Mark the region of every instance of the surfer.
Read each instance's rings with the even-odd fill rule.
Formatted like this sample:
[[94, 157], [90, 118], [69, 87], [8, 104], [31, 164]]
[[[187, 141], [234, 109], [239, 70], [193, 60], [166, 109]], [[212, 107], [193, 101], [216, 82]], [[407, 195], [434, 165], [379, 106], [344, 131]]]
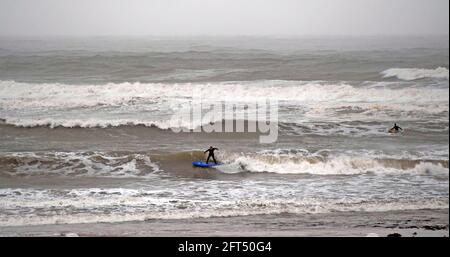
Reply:
[[214, 151], [216, 150], [220, 150], [217, 148], [212, 147], [214, 146], [210, 146], [210, 148], [203, 152], [205, 153], [209, 152], [206, 162], [207, 165], [208, 163], [210, 158], [212, 157], [213, 160], [216, 165], [217, 163], [217, 162], [214, 156]]
[[395, 123], [394, 126], [395, 127], [393, 127], [388, 131], [393, 132], [399, 132], [399, 130], [403, 130], [402, 131], [404, 130]]

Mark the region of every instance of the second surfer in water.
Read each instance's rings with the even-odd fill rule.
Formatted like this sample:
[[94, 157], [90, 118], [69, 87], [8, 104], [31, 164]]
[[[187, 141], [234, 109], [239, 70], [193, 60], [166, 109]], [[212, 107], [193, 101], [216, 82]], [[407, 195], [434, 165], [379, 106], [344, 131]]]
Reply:
[[203, 152], [205, 153], [209, 152], [206, 162], [207, 165], [208, 163], [210, 158], [212, 157], [213, 160], [216, 165], [217, 163], [217, 162], [215, 158], [214, 153], [215, 150], [220, 150], [217, 148], [213, 148], [215, 147], [210, 146], [210, 148]]
[[404, 130], [395, 123], [394, 125], [395, 126], [391, 128], [390, 131], [393, 132], [399, 132], [399, 130], [403, 130], [402, 131]]

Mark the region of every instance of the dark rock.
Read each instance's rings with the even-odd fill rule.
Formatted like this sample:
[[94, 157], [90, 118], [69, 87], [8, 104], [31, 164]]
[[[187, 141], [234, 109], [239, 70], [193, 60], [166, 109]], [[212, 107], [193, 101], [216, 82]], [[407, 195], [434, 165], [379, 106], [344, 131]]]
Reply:
[[423, 226], [424, 229], [429, 230], [435, 231], [436, 230], [443, 230], [448, 229], [448, 226], [440, 225], [437, 225], [433, 226]]
[[387, 237], [401, 237], [401, 234], [397, 233], [392, 233], [394, 234], [388, 234]]

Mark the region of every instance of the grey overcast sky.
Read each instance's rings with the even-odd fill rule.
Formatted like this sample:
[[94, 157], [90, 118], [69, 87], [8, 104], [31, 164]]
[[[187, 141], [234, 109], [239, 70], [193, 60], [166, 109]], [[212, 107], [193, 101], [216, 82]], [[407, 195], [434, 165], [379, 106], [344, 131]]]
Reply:
[[375, 35], [383, 34], [394, 35], [417, 34], [435, 34], [448, 35], [449, 27], [449, 0], [0, 0], [0, 35], [32, 36], [59, 35], [77, 36], [114, 35], [152, 35], [175, 36], [198, 35]]

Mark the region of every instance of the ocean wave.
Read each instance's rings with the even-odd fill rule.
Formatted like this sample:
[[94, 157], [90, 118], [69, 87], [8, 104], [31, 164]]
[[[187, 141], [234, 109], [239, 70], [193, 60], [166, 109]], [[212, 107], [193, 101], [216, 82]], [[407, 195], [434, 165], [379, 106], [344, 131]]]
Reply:
[[[326, 151], [320, 151], [311, 153], [307, 150], [287, 153], [268, 152], [248, 154], [244, 153], [236, 153], [223, 156], [225, 163], [230, 166], [233, 166], [247, 172], [262, 172], [284, 174], [302, 174], [325, 175], [353, 175], [371, 173], [379, 174], [388, 173], [403, 173], [430, 174], [448, 176], [449, 172], [448, 160], [405, 159], [395, 158], [395, 155], [392, 156], [376, 154], [372, 155], [367, 154], [363, 155], [356, 153], [350, 154], [346, 153], [342, 154], [330, 154]], [[224, 171], [229, 170], [229, 167], [225, 166]], [[217, 169], [221, 170], [220, 165]]]
[[[54, 118], [24, 117], [8, 117], [0, 118], [0, 126], [6, 129], [14, 130], [17, 128], [47, 128], [52, 129], [56, 128], [67, 129], [67, 133], [75, 133], [70, 129], [108, 128], [125, 130], [130, 133], [135, 133], [135, 128], [144, 128], [153, 129], [170, 133], [175, 133], [181, 130], [189, 132], [197, 131], [202, 132], [205, 125], [209, 126], [213, 125], [217, 128], [223, 128], [223, 124], [232, 123], [240, 123], [247, 124], [256, 120], [222, 120], [218, 114], [219, 119], [197, 120], [191, 120], [190, 117], [183, 117], [177, 120], [153, 120], [140, 117], [123, 119], [111, 117], [104, 117], [80, 119], [74, 117]], [[343, 136], [354, 137], [375, 136], [380, 137], [393, 136], [395, 135], [387, 133], [389, 126], [398, 120], [385, 115], [379, 114], [387, 112], [384, 108], [377, 108], [363, 111], [368, 115], [366, 119], [362, 116], [352, 116], [357, 121], [353, 121], [346, 116], [337, 119], [335, 115], [326, 120], [322, 121], [319, 116], [323, 115], [332, 114], [332, 110], [318, 110], [300, 117], [289, 115], [284, 116], [280, 114], [276, 124], [279, 134], [289, 136], [307, 135], [330, 136]], [[405, 124], [402, 135], [443, 133], [448, 132], [449, 128], [448, 123], [448, 114], [439, 113], [434, 113], [430, 110], [431, 113], [422, 113], [418, 111], [405, 113], [401, 119], [405, 121], [411, 118], [411, 123]], [[424, 122], [417, 122], [415, 117], [426, 118], [430, 121]], [[379, 120], [369, 119], [378, 114]], [[249, 132], [246, 130], [242, 133], [255, 134], [255, 132]]]
[[435, 69], [430, 69], [408, 68], [393, 68], [383, 71], [382, 74], [385, 77], [396, 77], [399, 79], [408, 81], [420, 79], [424, 78], [449, 79], [449, 72], [448, 68], [440, 67], [439, 67]]
[[[392, 118], [389, 114], [394, 115], [392, 110], [388, 110], [384, 107], [370, 108], [359, 114], [351, 114], [355, 121], [344, 115], [340, 117], [334, 115], [334, 111], [327, 108], [321, 109], [310, 110], [302, 115], [283, 114], [279, 113], [277, 125], [280, 132], [290, 134], [339, 135], [356, 136], [363, 136], [372, 135], [385, 136], [389, 125], [400, 119], [400, 118]], [[222, 119], [222, 115], [218, 114], [210, 119], [204, 120], [200, 119], [192, 121], [190, 116], [183, 116], [178, 119], [153, 119], [141, 117], [120, 118], [108, 117], [86, 118], [85, 119], [73, 117], [54, 118], [44, 117], [0, 117], [0, 125], [11, 126], [21, 128], [34, 128], [38, 127], [57, 128], [105, 128], [128, 127], [136, 127], [140, 126], [165, 130], [173, 129], [177, 131], [181, 129], [191, 130], [203, 128], [205, 125], [222, 124], [230, 122], [239, 123], [257, 122], [257, 120], [251, 119], [226, 120]], [[448, 114], [436, 109], [428, 109], [428, 112], [412, 111], [398, 112], [395, 114], [400, 115], [402, 121], [412, 120], [412, 127], [407, 129], [410, 132], [414, 131], [423, 133], [438, 132], [436, 133], [448, 131]], [[426, 118], [431, 121], [420, 123], [416, 123], [417, 117]], [[320, 118], [326, 115], [333, 115], [325, 121]], [[373, 118], [376, 114], [378, 119]], [[437, 108], [446, 108], [442, 106]]]
[[[404, 210], [437, 209], [448, 209], [448, 199], [433, 199], [421, 200], [404, 199], [395, 201], [389, 200], [367, 201], [356, 199], [325, 199], [318, 197], [312, 198], [278, 199], [245, 199], [239, 196], [235, 199], [209, 200], [182, 199], [165, 192], [168, 196], [162, 196], [164, 192], [149, 190], [139, 190], [119, 188], [104, 189], [100, 188], [91, 188], [71, 190], [53, 190], [15, 189], [0, 189], [0, 195], [2, 199], [2, 207], [11, 210], [15, 210], [20, 206], [22, 213], [15, 215], [11, 213], [0, 213], [0, 226], [16, 226], [54, 224], [65, 224], [86, 223], [140, 221], [159, 219], [167, 220], [174, 219], [187, 219], [221, 217], [230, 217], [256, 215], [285, 214], [310, 214], [359, 211], [376, 212]], [[91, 212], [85, 212], [87, 208]]]
[[[93, 119], [71, 119], [47, 118], [39, 119], [33, 118], [29, 119], [25, 118], [5, 118], [0, 120], [5, 124], [14, 126], [19, 127], [29, 128], [38, 127], [44, 127], [55, 128], [59, 127], [70, 128], [101, 128], [116, 127], [135, 126], [156, 127], [163, 130], [171, 128], [171, 125], [169, 121], [155, 121], [135, 119], [113, 119], [109, 120]], [[189, 126], [186, 120], [185, 127]], [[182, 128], [184, 124], [180, 124]]]
[[385, 83], [379, 86], [376, 82], [371, 86], [358, 86], [342, 82], [335, 83], [315, 81], [269, 81], [213, 83], [193, 84], [189, 83], [181, 84], [147, 83], [111, 83], [100, 85], [78, 85], [21, 83], [10, 81], [0, 81], [0, 107], [6, 110], [15, 109], [48, 108], [89, 108], [109, 106], [113, 107], [142, 106], [167, 104], [169, 106], [184, 103], [190, 103], [195, 93], [205, 101], [222, 101], [235, 102], [240, 101], [244, 102], [270, 99], [282, 101], [293, 101], [307, 104], [318, 103], [328, 104], [343, 103], [402, 103], [421, 103], [426, 104], [440, 102], [448, 102], [449, 97], [448, 88], [431, 88], [409, 87], [398, 88], [390, 87]]
[[[277, 124], [279, 131], [284, 135], [339, 135], [355, 137], [366, 136], [387, 136], [387, 128], [395, 122], [401, 121], [408, 133], [440, 133], [448, 131], [448, 102], [414, 106], [398, 104], [354, 104], [332, 105], [312, 104], [305, 106], [279, 106]], [[0, 125], [22, 128], [46, 127], [51, 128], [105, 128], [148, 127], [163, 130], [190, 131], [214, 124], [220, 127], [220, 123], [235, 122], [255, 122], [254, 118], [250, 119], [241, 112], [243, 119], [225, 120], [222, 112], [214, 111], [214, 114], [206, 118], [194, 119], [189, 115], [171, 116], [170, 114], [162, 115], [157, 112], [128, 113], [125, 115], [112, 111], [112, 113], [98, 113], [88, 110], [80, 114], [66, 115], [55, 114], [51, 111], [41, 114], [34, 114], [32, 110], [17, 115], [13, 112], [9, 113], [0, 109]]]
[[46, 175], [82, 176], [115, 177], [138, 177], [143, 178], [161, 170], [159, 166], [151, 160], [148, 155], [136, 153], [113, 153], [91, 152], [46, 152], [42, 153], [28, 152], [21, 152], [17, 153], [8, 153], [0, 155], [0, 162], [1, 172], [10, 176], [23, 176]]
[[[355, 175], [371, 173], [376, 174], [406, 174], [429, 175], [441, 177], [448, 177], [449, 173], [448, 155], [443, 152], [432, 153], [428, 152], [391, 154], [368, 151], [357, 151], [335, 152], [327, 150], [311, 151], [299, 149], [295, 150], [289, 150], [267, 151], [251, 153], [237, 153], [222, 151], [216, 157], [225, 164], [217, 167], [217, 171], [227, 174], [246, 173], [261, 173], [328, 175]], [[5, 153], [0, 156], [0, 169], [2, 174], [10, 176], [33, 176], [38, 175], [65, 176], [135, 178], [152, 178], [156, 175], [165, 175], [172, 170], [171, 165], [186, 164], [185, 173], [194, 172], [191, 162], [204, 159], [204, 154], [200, 150], [174, 153], [153, 153], [111, 152], [31, 152]]]
[[[214, 112], [213, 120], [190, 120], [192, 108], [204, 107], [202, 114], [209, 113], [208, 104], [219, 103], [232, 103], [238, 106], [236, 113], [243, 114], [257, 111], [252, 107], [245, 109], [246, 104], [261, 100], [278, 100], [278, 122], [293, 133], [307, 134], [359, 136], [384, 134], [385, 123], [423, 120], [432, 121], [443, 121], [436, 128], [437, 131], [448, 131], [448, 109], [449, 95], [448, 86], [436, 87], [410, 85], [406, 82], [397, 83], [383, 82], [366, 82], [356, 85], [343, 82], [305, 81], [267, 81], [179, 84], [149, 83], [111, 83], [99, 85], [76, 85], [20, 83], [9, 81], [0, 81], [0, 123], [21, 127], [34, 127], [99, 128], [129, 126], [138, 126], [155, 127], [165, 130], [172, 128], [196, 129], [211, 122], [217, 122], [223, 119], [222, 112]], [[357, 122], [379, 122], [373, 126], [361, 123], [348, 126], [342, 124], [353, 121]], [[197, 103], [193, 97], [193, 92], [199, 92], [202, 97], [202, 104]], [[185, 114], [174, 122], [169, 119], [175, 114]], [[424, 131], [430, 131], [426, 124], [414, 128]], [[323, 126], [316, 124], [325, 122], [331, 124]]]

